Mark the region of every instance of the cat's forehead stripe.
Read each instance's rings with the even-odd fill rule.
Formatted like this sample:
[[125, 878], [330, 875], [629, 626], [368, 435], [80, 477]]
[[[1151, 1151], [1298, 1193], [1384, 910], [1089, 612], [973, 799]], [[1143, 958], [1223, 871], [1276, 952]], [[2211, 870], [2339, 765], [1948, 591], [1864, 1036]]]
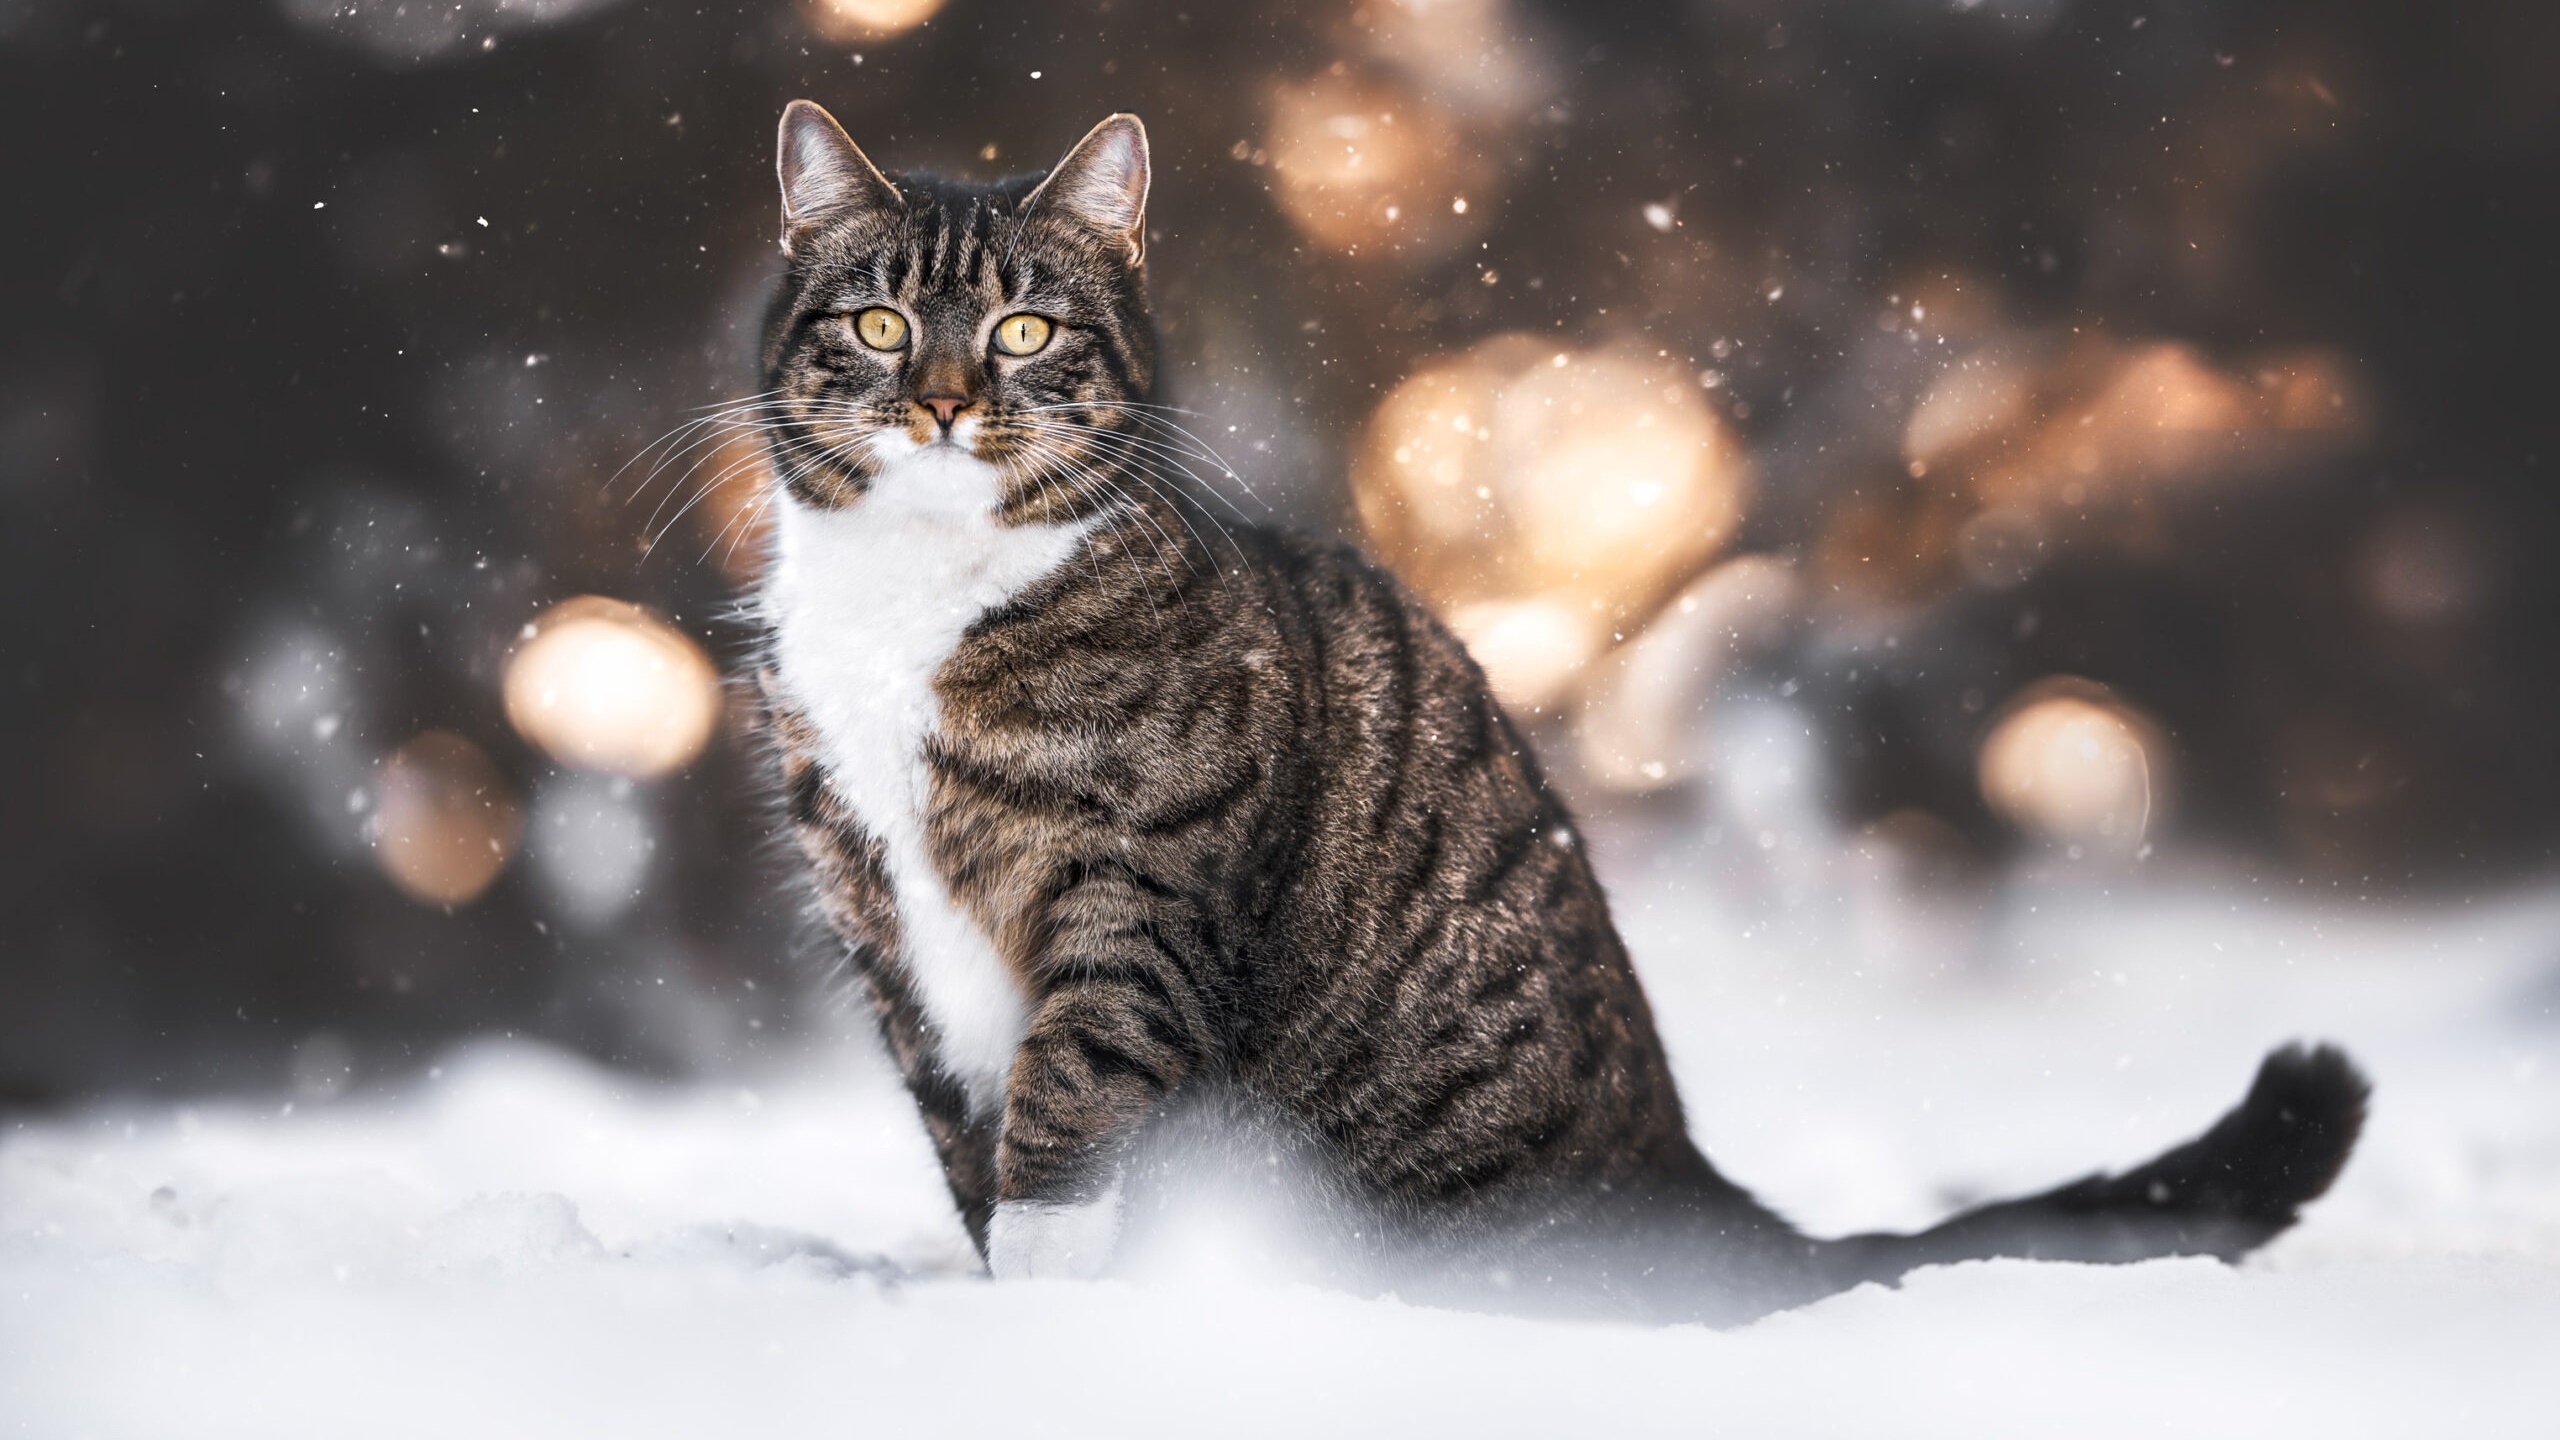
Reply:
[[[1008, 255], [1003, 241], [1014, 216], [983, 199], [971, 199], [962, 211], [959, 202], [930, 202], [907, 215], [895, 241], [872, 256], [865, 271], [880, 295], [912, 301], [938, 291], [964, 289], [1015, 298], [1038, 289], [1055, 288], [1055, 275], [1032, 254]], [[858, 303], [866, 297], [848, 290], [835, 299], [837, 305]]]
[[921, 270], [920, 283], [927, 288], [938, 288], [942, 278], [942, 264], [950, 243], [949, 215], [947, 209], [938, 209], [935, 216], [935, 224], [928, 238]]

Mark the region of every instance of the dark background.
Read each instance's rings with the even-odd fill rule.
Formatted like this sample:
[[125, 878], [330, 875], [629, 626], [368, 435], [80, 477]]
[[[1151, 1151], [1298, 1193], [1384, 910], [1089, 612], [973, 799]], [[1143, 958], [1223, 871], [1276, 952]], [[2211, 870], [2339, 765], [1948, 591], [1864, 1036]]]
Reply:
[[[772, 125], [789, 98], [815, 97], [887, 168], [1036, 170], [1112, 109], [1141, 112], [1155, 144], [1152, 271], [1172, 398], [1197, 408], [1280, 523], [1357, 533], [1344, 474], [1378, 398], [1425, 361], [1507, 331], [1648, 346], [1719, 373], [1714, 398], [1761, 477], [1737, 547], [1790, 559], [1832, 616], [1770, 660], [1809, 687], [1840, 825], [1921, 814], [1973, 873], [2032, 859], [1976, 790], [1977, 712], [2051, 674], [2087, 677], [2139, 702], [2177, 753], [2181, 802], [2162, 849], [2341, 902], [2402, 903], [2546, 877], [2560, 825], [2552, 468], [2560, 11], [2544, 4], [2056, 0], [1614, 3], [1275, 4], [1254, 0], [953, 0], [900, 36], [845, 39], [807, 7], [558, 0], [529, 6], [0, 0], [0, 891], [0, 1101], [398, 1072], [468, 1030], [540, 1034], [653, 1071], [728, 1065], [825, 1011], [758, 795], [744, 706], [699, 762], [644, 796], [658, 846], [641, 900], [608, 924], [564, 925], [520, 862], [467, 905], [418, 904], [385, 882], [340, 782], [426, 728], [467, 735], [528, 794], [556, 770], [508, 727], [496, 680], [516, 630], [549, 603], [590, 591], [653, 605], [732, 663], [750, 633], [729, 615], [744, 562], [695, 528], [643, 556], [655, 526], [615, 471], [699, 406], [752, 389], [752, 330], [773, 255]], [[2176, 344], [2237, 375], [2267, 353], [2319, 353], [2354, 395], [2349, 430], [2077, 516], [2023, 581], [1969, 585], [1939, 537], [1972, 502], [1904, 467], [1902, 420], [1944, 356], [1995, 343], [2050, 358], [2092, 338]], [[1448, 118], [1447, 163], [1479, 194], [1466, 235], [1346, 254], [1275, 198], [1276, 99], [1332, 77]], [[263, 667], [309, 651], [337, 678], [329, 737], [279, 746], [252, 723]], [[1879, 615], [1899, 628], [1895, 659], [1853, 664], [1837, 637]], [[1621, 800], [1580, 787], [1584, 805], [1678, 825], [1694, 795]], [[1919, 538], [1889, 575], [1841, 568], [1871, 535]]]

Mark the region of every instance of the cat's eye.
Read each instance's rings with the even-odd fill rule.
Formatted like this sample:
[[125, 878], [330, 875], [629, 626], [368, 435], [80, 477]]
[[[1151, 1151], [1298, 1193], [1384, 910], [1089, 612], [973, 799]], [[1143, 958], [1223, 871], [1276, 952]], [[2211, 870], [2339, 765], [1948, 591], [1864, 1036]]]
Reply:
[[862, 311], [855, 318], [855, 329], [859, 338], [870, 348], [883, 351], [892, 351], [902, 348], [906, 342], [909, 326], [905, 317], [895, 310], [883, 307], [874, 307]]
[[1033, 354], [1045, 347], [1052, 335], [1054, 327], [1051, 321], [1036, 314], [1020, 313], [1002, 319], [995, 328], [993, 342], [996, 348], [1007, 355], [1024, 356]]

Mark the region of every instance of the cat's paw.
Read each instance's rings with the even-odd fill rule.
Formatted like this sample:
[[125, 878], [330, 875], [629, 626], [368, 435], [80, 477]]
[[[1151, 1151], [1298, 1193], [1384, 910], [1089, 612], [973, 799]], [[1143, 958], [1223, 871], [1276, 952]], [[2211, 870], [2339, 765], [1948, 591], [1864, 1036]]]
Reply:
[[1043, 1278], [1089, 1278], [1099, 1273], [1110, 1258], [1118, 1230], [1120, 1199], [1117, 1185], [1097, 1199], [1068, 1205], [1020, 1200], [998, 1203], [987, 1233], [990, 1271], [999, 1280]]

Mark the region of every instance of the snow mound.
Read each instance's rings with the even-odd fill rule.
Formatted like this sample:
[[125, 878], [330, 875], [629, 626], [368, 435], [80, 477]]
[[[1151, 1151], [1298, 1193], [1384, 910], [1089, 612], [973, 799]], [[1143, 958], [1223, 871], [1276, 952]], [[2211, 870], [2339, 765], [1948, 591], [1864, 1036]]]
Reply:
[[1529, 1322], [1328, 1293], [1212, 1263], [1117, 1282], [995, 1285], [980, 1279], [903, 1094], [858, 1046], [758, 1086], [654, 1086], [520, 1043], [470, 1046], [415, 1081], [315, 1108], [258, 1102], [106, 1106], [0, 1135], [0, 1433], [82, 1437], [946, 1434], [1733, 1434], [1759, 1436], [2542, 1435], [2560, 1406], [2560, 1112], [2552, 1090], [2555, 906], [2540, 900], [2378, 921], [2197, 900], [2010, 917], [1988, 968], [1830, 967], [1671, 885], [1637, 882], [1621, 902], [1703, 1140], [1726, 1170], [1817, 1230], [1923, 1223], [1959, 1200], [2127, 1163], [2194, 1132], [2237, 1097], [2261, 1049], [2300, 1034], [2341, 1040], [2378, 1082], [2366, 1147], [2300, 1229], [2242, 1268], [2186, 1259], [2115, 1268], [1988, 1262], [1920, 1272], [1896, 1291], [1871, 1286], [1731, 1332]]

